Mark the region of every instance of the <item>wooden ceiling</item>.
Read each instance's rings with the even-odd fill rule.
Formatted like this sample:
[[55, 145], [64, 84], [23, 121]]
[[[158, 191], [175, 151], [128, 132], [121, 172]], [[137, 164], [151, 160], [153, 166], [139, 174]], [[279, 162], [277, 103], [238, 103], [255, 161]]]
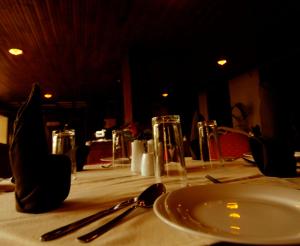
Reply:
[[[292, 28], [299, 28], [299, 8], [294, 7], [296, 1], [218, 0], [84, 0], [0, 0], [0, 102], [12, 103], [24, 100], [29, 93], [32, 83], [39, 82], [44, 90], [53, 92], [57, 101], [77, 101], [100, 97], [110, 100], [117, 96], [116, 91], [122, 81], [122, 67], [130, 55], [130, 51], [138, 47], [150, 50], [166, 50], [185, 52], [196, 55], [198, 64], [199, 74], [207, 74], [208, 66], [215, 66], [210, 62], [222, 55], [230, 58], [230, 71], [237, 72], [257, 65], [261, 58], [271, 54], [275, 57], [279, 53], [286, 49], [277, 47], [293, 47], [296, 39], [296, 29], [288, 32]], [[13, 56], [8, 53], [8, 49], [14, 47], [21, 48], [25, 53], [21, 56]], [[278, 40], [284, 35], [283, 41]]]

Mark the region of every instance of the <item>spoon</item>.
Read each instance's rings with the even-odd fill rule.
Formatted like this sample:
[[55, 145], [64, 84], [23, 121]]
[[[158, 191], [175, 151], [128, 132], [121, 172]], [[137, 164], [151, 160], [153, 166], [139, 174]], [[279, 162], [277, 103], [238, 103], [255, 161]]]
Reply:
[[76, 230], [95, 221], [108, 215], [112, 213], [130, 205], [131, 205], [137, 201], [137, 197], [133, 197], [135, 198], [130, 198], [130, 199], [119, 203], [107, 209], [103, 210], [84, 218], [71, 223], [48, 232], [42, 235], [40, 238], [41, 241], [48, 241], [56, 239], [75, 231]]
[[219, 184], [217, 183], [223, 183], [221, 181], [215, 178], [208, 174], [204, 177], [210, 180], [211, 182]]
[[105, 224], [94, 230], [88, 233], [77, 238], [79, 240], [86, 243], [91, 241], [95, 239], [109, 230], [115, 225], [123, 218], [131, 212], [137, 207], [148, 208], [152, 207], [156, 199], [162, 194], [166, 192], [166, 190], [165, 186], [161, 183], [157, 183], [152, 185], [145, 190], [139, 195], [137, 200], [135, 204], [121, 214], [116, 217]]

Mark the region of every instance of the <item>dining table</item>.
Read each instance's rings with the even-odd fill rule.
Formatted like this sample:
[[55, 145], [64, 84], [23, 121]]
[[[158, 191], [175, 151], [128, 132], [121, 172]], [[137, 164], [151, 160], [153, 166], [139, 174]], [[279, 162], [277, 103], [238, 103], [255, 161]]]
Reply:
[[[82, 171], [77, 173], [76, 178], [72, 181], [69, 195], [59, 208], [45, 213], [34, 214], [17, 212], [15, 206], [15, 196], [10, 179], [4, 179], [0, 181], [0, 245], [20, 245], [24, 246], [39, 245], [83, 245], [76, 238], [93, 230], [122, 212], [121, 210], [103, 218], [60, 238], [50, 241], [41, 241], [40, 236], [47, 232], [112, 206], [119, 202], [138, 195], [149, 186], [158, 181], [152, 176], [142, 176], [136, 173], [132, 173], [129, 164], [122, 167], [113, 167], [108, 164], [97, 164], [85, 165]], [[88, 244], [93, 245], [163, 245], [198, 245], [221, 245], [222, 242], [215, 238], [201, 234], [190, 233], [170, 225], [161, 220], [155, 213], [153, 208], [137, 208], [113, 228]], [[218, 162], [205, 162], [187, 157], [185, 159], [187, 172], [188, 186], [196, 186], [205, 185], [215, 186], [219, 185], [206, 178], [207, 174], [225, 184], [255, 184], [284, 187], [295, 190], [300, 189], [300, 177], [283, 178], [264, 176], [259, 170], [256, 165], [241, 158]], [[176, 191], [177, 186], [175, 186], [166, 192]]]

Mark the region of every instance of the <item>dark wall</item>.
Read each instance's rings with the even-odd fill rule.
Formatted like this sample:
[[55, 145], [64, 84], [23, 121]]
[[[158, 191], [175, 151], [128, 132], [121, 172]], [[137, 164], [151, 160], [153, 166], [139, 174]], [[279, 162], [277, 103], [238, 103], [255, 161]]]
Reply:
[[[182, 123], [183, 134], [189, 137], [191, 128], [193, 115], [198, 108], [198, 100], [199, 92], [204, 91], [208, 91], [208, 102], [209, 118], [217, 120], [219, 124], [230, 126], [232, 125], [229, 93], [228, 84], [228, 71], [218, 69], [214, 61], [202, 60], [201, 55], [197, 50], [168, 48], [160, 49], [144, 49], [139, 47], [130, 51], [130, 63], [132, 79], [133, 99], [133, 113], [135, 121], [143, 121], [150, 124], [153, 116], [165, 114], [180, 114]], [[164, 98], [160, 95], [164, 90], [169, 92], [169, 98]]]
[[228, 82], [229, 81], [225, 80], [223, 81], [219, 81], [215, 83], [213, 83], [208, 87], [207, 96], [208, 113], [209, 119], [213, 119], [216, 120], [218, 125], [221, 126], [227, 126], [231, 127], [232, 125], [231, 109], [230, 100], [230, 96], [229, 91]]
[[[134, 49], [130, 54], [130, 64], [132, 83], [133, 119], [151, 128], [151, 118], [159, 115], [176, 114], [180, 115], [184, 135], [189, 135], [193, 112], [198, 108], [198, 88], [201, 83], [201, 79], [196, 68], [196, 64], [190, 54], [182, 51], [174, 50]], [[164, 92], [168, 92], [169, 96], [165, 98], [160, 95]]]
[[300, 63], [298, 58], [300, 54], [300, 51], [296, 51], [292, 54], [287, 54], [276, 59], [271, 60], [260, 67], [260, 84], [262, 96], [261, 110], [262, 128], [262, 133], [267, 137], [271, 137], [288, 138], [294, 142], [296, 149], [300, 150], [300, 135], [299, 92], [300, 78], [299, 71]]

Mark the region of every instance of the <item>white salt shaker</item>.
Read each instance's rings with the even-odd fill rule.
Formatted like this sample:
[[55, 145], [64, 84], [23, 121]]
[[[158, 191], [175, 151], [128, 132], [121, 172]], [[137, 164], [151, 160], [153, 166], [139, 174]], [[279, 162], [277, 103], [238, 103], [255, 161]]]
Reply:
[[134, 173], [140, 173], [141, 171], [141, 161], [144, 150], [144, 141], [140, 140], [135, 140], [131, 143], [132, 151], [131, 167], [131, 171]]
[[150, 153], [154, 152], [153, 147], [153, 139], [151, 139], [147, 141], [147, 152]]
[[151, 153], [143, 153], [141, 163], [141, 175], [144, 176], [154, 176], [154, 156], [153, 152]]

